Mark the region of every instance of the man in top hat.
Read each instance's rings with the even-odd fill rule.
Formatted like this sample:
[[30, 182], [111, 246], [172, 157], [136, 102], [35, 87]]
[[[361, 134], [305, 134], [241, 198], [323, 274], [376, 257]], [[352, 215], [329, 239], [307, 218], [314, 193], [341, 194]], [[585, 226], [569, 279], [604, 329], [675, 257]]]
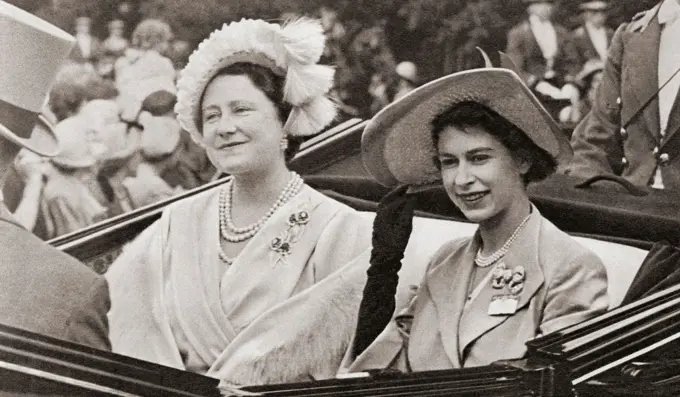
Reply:
[[[514, 27], [508, 34], [506, 53], [514, 62], [522, 74], [528, 86], [541, 94], [557, 98], [557, 91], [561, 90], [565, 84], [572, 82], [574, 77], [579, 70], [578, 56], [572, 43], [570, 34], [567, 29], [553, 22], [554, 0], [524, 0], [529, 15], [527, 20]], [[565, 93], [561, 99], [568, 99], [569, 95]]]
[[651, 9], [636, 15], [630, 23], [622, 24], [617, 30], [612, 40], [605, 67], [603, 79], [599, 87], [592, 110], [575, 130], [572, 139], [575, 154], [574, 161], [566, 172], [585, 178], [603, 174], [617, 174], [637, 185], [663, 189], [680, 189], [680, 101], [678, 97], [680, 85], [680, 17], [680, 0], [664, 0]]
[[579, 56], [580, 65], [583, 65], [590, 60], [597, 59], [595, 60], [605, 61], [607, 54], [608, 48], [614, 33], [613, 29], [606, 26], [607, 14], [609, 7], [609, 2], [601, 0], [592, 1], [586, 0], [579, 7], [583, 16], [584, 24], [573, 31], [573, 41]]
[[[107, 314], [110, 307], [108, 288], [105, 279], [71, 257], [47, 245], [17, 223], [3, 203], [0, 204], [0, 323], [101, 349], [109, 349]], [[42, 156], [53, 156], [59, 152], [58, 142], [52, 130], [49, 134], [32, 134], [39, 112], [59, 66], [67, 57], [74, 43], [73, 37], [42, 20], [6, 2], [0, 2], [0, 53], [12, 55], [0, 57], [0, 181], [4, 184], [7, 171], [22, 147]]]

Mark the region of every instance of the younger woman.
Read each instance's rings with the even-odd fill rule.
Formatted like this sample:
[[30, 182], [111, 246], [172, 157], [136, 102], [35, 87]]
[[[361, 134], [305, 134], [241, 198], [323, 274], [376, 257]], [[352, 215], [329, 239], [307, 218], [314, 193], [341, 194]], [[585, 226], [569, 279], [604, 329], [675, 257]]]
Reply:
[[[380, 313], [380, 305], [374, 305], [374, 313], [363, 311], [358, 323], [357, 342], [367, 347], [352, 350], [357, 356], [351, 370], [395, 368], [405, 371], [419, 371], [487, 365], [498, 360], [524, 357], [526, 351], [525, 342], [538, 335], [552, 332], [604, 312], [608, 307], [606, 271], [599, 258], [556, 227], [530, 202], [526, 189], [528, 183], [540, 180], [555, 172], [557, 164], [569, 159], [571, 152], [568, 141], [518, 75], [509, 70], [488, 68], [453, 74], [423, 86], [379, 113], [367, 127], [363, 141], [366, 167], [379, 181], [386, 185], [405, 184], [420, 188], [441, 182], [452, 201], [469, 220], [479, 225], [474, 237], [455, 240], [444, 245], [433, 258], [423, 281], [408, 307], [395, 318], [373, 342], [365, 327], [375, 327], [372, 316]], [[369, 279], [396, 273], [402, 265], [393, 255], [382, 261], [372, 258]], [[375, 289], [366, 287], [362, 309], [375, 297]], [[388, 228], [373, 233], [396, 234]]]

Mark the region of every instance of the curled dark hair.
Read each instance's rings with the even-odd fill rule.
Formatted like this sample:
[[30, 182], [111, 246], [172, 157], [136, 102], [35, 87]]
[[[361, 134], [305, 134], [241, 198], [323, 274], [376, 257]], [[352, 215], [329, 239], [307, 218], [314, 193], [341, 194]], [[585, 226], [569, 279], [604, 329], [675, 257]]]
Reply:
[[[436, 150], [441, 132], [448, 127], [455, 127], [463, 129], [474, 126], [482, 128], [496, 139], [516, 157], [530, 164], [530, 168], [523, 178], [525, 185], [531, 182], [539, 181], [554, 173], [557, 167], [556, 161], [544, 150], [539, 147], [520, 129], [501, 115], [482, 104], [470, 101], [466, 101], [454, 105], [437, 116], [432, 122], [431, 136]], [[435, 163], [440, 170], [440, 164], [438, 158], [435, 158]]]
[[[226, 75], [244, 75], [248, 77], [256, 87], [262, 91], [275, 105], [280, 121], [285, 124], [292, 110], [292, 106], [283, 100], [284, 95], [283, 92], [285, 81], [284, 77], [274, 74], [270, 69], [256, 64], [248, 63], [236, 63], [226, 67], [218, 72], [212, 79], [214, 80], [216, 77]], [[290, 161], [297, 153], [303, 141], [302, 137], [285, 136], [288, 141], [288, 147], [284, 153], [286, 162]], [[199, 117], [197, 125], [202, 131], [202, 119]]]

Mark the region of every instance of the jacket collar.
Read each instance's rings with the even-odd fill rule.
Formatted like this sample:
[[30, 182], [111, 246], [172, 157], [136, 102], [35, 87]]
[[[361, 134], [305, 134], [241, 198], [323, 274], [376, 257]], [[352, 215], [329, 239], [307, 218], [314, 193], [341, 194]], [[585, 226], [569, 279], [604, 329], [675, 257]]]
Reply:
[[[427, 275], [426, 280], [427, 286], [438, 314], [439, 330], [445, 350], [454, 367], [462, 367], [465, 361], [464, 352], [466, 347], [487, 332], [503, 323], [510, 315], [491, 316], [487, 312], [493, 295], [508, 294], [507, 290], [495, 290], [489, 282], [473, 300], [465, 307], [468, 289], [474, 265], [474, 258], [481, 241], [478, 233], [460, 250], [453, 254], [440, 266]], [[502, 260], [509, 270], [521, 265], [525, 270], [526, 278], [523, 291], [519, 295], [518, 310], [526, 306], [544, 283], [544, 276], [538, 258], [540, 231], [543, 217], [532, 204], [532, 213], [526, 225]]]

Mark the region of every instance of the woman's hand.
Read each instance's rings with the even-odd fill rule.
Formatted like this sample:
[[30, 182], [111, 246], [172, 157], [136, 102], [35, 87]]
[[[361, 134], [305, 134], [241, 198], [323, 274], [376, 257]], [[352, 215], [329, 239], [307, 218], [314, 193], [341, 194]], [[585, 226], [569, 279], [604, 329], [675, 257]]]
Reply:
[[417, 196], [405, 194], [409, 186], [401, 186], [391, 192], [380, 201], [373, 227], [372, 249], [369, 268], [367, 272], [368, 277], [360, 306], [353, 349], [354, 357], [358, 356], [372, 343], [388, 324], [392, 317], [395, 307], [395, 295], [398, 284], [398, 272], [401, 268], [401, 262], [412, 231], [412, 220], [414, 211], [417, 204]]
[[22, 180], [27, 184], [30, 182], [38, 182], [42, 183], [44, 175], [46, 174], [46, 168], [44, 159], [38, 155], [25, 149], [22, 149], [17, 156], [15, 160], [15, 167]]

